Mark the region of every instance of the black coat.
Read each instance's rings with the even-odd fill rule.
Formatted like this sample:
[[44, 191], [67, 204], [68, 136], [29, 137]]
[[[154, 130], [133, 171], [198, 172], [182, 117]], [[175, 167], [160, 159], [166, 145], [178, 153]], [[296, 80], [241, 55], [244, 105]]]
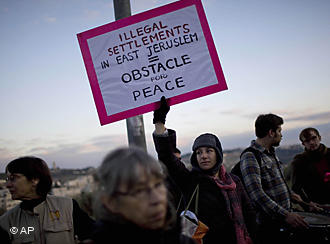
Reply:
[[322, 204], [330, 204], [330, 182], [324, 182], [324, 179], [320, 175], [315, 165], [321, 161], [321, 160], [325, 160], [329, 171], [330, 169], [330, 149], [321, 144], [319, 149], [317, 151], [313, 152], [306, 151], [300, 154], [296, 155], [292, 163], [292, 190], [303, 197], [307, 201], [311, 201]]
[[98, 221], [95, 226], [95, 232], [92, 238], [95, 244], [104, 244], [108, 243], [113, 244], [131, 244], [135, 243], [152, 244], [196, 244], [192, 239], [184, 236], [180, 234], [180, 228], [178, 227], [171, 228], [167, 230], [149, 230], [140, 228], [134, 224], [128, 223], [123, 223], [104, 221]]
[[[225, 200], [220, 189], [210, 177], [198, 171], [189, 171], [182, 162], [173, 155], [174, 148], [176, 148], [176, 138], [175, 131], [171, 130], [168, 130], [169, 134], [168, 136], [153, 136], [156, 150], [158, 154], [158, 158], [166, 165], [170, 175], [181, 189], [186, 200], [189, 200], [198, 183], [199, 185], [198, 214], [199, 221], [200, 220], [209, 227], [209, 230], [203, 239], [204, 244], [236, 243], [236, 237], [233, 224], [227, 213]], [[247, 228], [252, 238], [255, 232], [255, 212], [251, 203], [244, 190], [243, 186], [238, 177], [232, 176], [237, 185], [237, 191], [238, 195], [241, 200], [242, 209]], [[189, 209], [194, 212], [194, 200]]]

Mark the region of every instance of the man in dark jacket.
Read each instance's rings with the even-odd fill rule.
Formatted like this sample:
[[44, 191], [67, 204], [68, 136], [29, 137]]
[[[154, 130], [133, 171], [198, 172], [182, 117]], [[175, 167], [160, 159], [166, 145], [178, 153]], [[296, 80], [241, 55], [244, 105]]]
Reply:
[[292, 189], [304, 198], [305, 201], [312, 201], [321, 204], [330, 204], [330, 149], [321, 143], [321, 137], [317, 129], [313, 128], [305, 128], [300, 134], [299, 138], [305, 148], [304, 152], [295, 156], [292, 165]]

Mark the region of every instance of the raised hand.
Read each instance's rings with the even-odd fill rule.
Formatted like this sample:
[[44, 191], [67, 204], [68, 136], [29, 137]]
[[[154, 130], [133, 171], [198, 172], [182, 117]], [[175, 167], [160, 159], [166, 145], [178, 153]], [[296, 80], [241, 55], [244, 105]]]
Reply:
[[162, 96], [160, 102], [160, 107], [154, 111], [153, 118], [153, 124], [155, 124], [159, 122], [165, 124], [166, 118], [166, 116], [170, 109], [170, 107], [167, 103], [165, 96]]

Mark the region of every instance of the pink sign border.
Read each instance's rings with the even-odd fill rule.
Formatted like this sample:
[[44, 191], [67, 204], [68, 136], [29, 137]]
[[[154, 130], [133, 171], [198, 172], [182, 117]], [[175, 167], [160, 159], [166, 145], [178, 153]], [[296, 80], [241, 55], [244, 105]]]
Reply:
[[228, 89], [226, 83], [217, 53], [203, 7], [201, 1], [202, 0], [182, 0], [170, 4], [138, 14], [106, 24], [84, 32], [77, 34], [78, 40], [89, 79], [101, 126], [107, 124], [131, 117], [149, 112], [154, 110], [160, 105], [156, 102], [108, 116], [106, 110], [96, 74], [92, 60], [91, 54], [88, 45], [87, 40], [96, 36], [133, 24], [171, 12], [190, 6], [195, 5], [206, 42], [218, 81], [217, 84], [196, 90], [180, 95], [172, 97], [168, 100], [169, 105], [173, 105], [194, 99]]

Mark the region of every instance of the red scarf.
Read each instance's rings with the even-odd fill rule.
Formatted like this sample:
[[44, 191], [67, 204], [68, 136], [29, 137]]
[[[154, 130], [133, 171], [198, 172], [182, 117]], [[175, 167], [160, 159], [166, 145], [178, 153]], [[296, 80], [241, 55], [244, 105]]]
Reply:
[[245, 224], [240, 200], [236, 191], [236, 184], [230, 175], [226, 171], [222, 164], [219, 173], [219, 177], [214, 176], [212, 177], [215, 182], [220, 189], [224, 197], [226, 203], [226, 207], [228, 214], [234, 225], [237, 240], [237, 244], [251, 244], [253, 243], [249, 235]]

